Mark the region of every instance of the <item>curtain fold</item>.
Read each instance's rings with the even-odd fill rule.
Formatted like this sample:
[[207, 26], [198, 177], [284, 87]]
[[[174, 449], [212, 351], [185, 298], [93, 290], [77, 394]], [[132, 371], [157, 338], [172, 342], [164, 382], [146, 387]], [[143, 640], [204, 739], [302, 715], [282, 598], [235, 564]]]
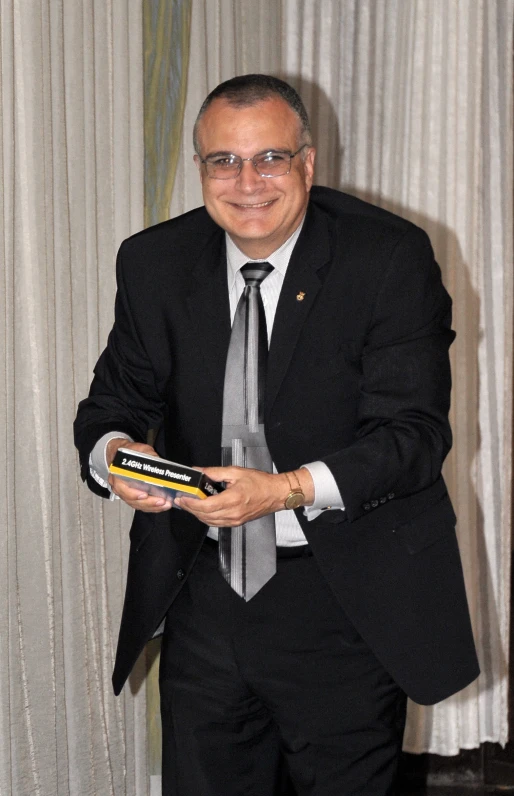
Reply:
[[41, 796], [134, 795], [147, 793], [144, 689], [138, 689], [137, 672], [132, 679], [135, 697], [128, 691], [119, 701], [114, 698], [110, 681], [118, 622], [122, 607], [130, 515], [121, 506], [99, 502], [80, 482], [71, 429], [77, 401], [86, 395], [92, 369], [112, 323], [115, 251], [122, 238], [143, 226], [142, 19], [137, 5], [123, 0], [30, 3], [23, 0], [0, 0], [0, 40], [2, 117], [0, 131], [0, 172], [4, 190], [0, 213], [1, 282], [0, 289], [2, 378], [0, 407], [2, 435], [0, 450], [1, 514], [0, 633], [0, 793]]
[[454, 382], [452, 409], [454, 447], [444, 470], [458, 514], [458, 532], [475, 633], [483, 672], [479, 680], [461, 693], [430, 709], [411, 704], [404, 746], [408, 751], [456, 754], [460, 748], [474, 748], [484, 741], [506, 742], [508, 733], [507, 685], [512, 467], [513, 248], [512, 197], [513, 178], [512, 125], [513, 90], [512, 39], [514, 3], [510, 0], [382, 0], [283, 0], [282, 73], [299, 89], [314, 120], [314, 139], [318, 146], [317, 181], [356, 194], [412, 220], [428, 231], [454, 303], [454, 326], [458, 335], [452, 350]]
[[144, 61], [145, 197], [145, 227], [166, 220], [169, 216], [169, 209], [180, 148], [180, 140], [186, 95], [189, 55], [192, 0], [174, 0], [171, 4], [166, 0], [144, 0]]

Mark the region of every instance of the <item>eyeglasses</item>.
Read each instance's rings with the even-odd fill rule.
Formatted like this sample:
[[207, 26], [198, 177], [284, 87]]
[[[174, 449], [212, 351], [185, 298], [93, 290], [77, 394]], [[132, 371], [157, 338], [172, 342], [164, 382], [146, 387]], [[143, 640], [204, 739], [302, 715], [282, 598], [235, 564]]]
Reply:
[[213, 179], [226, 180], [235, 178], [240, 175], [244, 161], [251, 161], [259, 176], [269, 178], [281, 176], [289, 174], [291, 167], [291, 160], [308, 144], [303, 144], [295, 153], [279, 150], [271, 150], [257, 154], [251, 158], [245, 158], [229, 153], [209, 156], [204, 159], [200, 159], [201, 163], [205, 164], [207, 175]]

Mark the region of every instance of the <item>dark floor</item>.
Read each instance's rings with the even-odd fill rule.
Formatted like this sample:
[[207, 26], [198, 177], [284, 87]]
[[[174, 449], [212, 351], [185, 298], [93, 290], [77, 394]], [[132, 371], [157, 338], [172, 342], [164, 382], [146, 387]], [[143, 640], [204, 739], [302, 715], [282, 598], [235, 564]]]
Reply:
[[456, 785], [445, 787], [435, 786], [411, 790], [413, 789], [402, 790], [402, 796], [508, 796], [508, 794], [514, 794], [514, 789], [509, 786], [500, 787], [488, 786], [463, 786]]
[[426, 754], [422, 755], [402, 754], [400, 769], [401, 796], [499, 796], [514, 795], [514, 742], [509, 742], [504, 749], [499, 744], [485, 743], [478, 749], [462, 750], [458, 756], [448, 757]]

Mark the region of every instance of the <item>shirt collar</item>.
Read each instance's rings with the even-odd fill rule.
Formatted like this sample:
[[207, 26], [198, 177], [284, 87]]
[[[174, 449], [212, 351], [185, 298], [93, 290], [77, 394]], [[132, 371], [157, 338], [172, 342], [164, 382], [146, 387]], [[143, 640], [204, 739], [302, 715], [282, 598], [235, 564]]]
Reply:
[[305, 220], [305, 215], [300, 224], [289, 238], [276, 250], [266, 258], [262, 258], [258, 260], [253, 260], [243, 253], [239, 249], [227, 233], [225, 232], [228, 273], [228, 285], [230, 291], [235, 283], [236, 275], [242, 266], [249, 262], [269, 262], [284, 277], [288, 266], [291, 255], [302, 228]]

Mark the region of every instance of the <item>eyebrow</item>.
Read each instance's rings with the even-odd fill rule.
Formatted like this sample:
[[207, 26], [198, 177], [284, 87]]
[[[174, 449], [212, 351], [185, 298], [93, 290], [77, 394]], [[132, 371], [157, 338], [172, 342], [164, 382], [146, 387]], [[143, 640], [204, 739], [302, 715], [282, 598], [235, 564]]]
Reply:
[[217, 151], [210, 153], [209, 153], [205, 156], [205, 160], [207, 158], [219, 156], [227, 156], [231, 155], [235, 157], [236, 156], [234, 153], [227, 150], [228, 151]]

